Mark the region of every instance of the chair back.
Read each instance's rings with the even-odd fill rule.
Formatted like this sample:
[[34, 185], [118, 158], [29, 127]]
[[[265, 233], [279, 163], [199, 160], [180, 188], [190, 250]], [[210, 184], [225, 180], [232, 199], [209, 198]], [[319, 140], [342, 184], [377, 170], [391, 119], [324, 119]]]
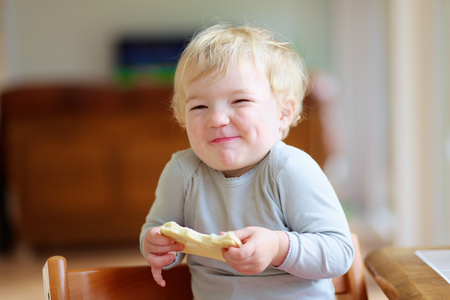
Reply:
[[46, 261], [43, 271], [45, 296], [47, 300], [102, 299], [114, 300], [125, 299], [162, 299], [193, 299], [190, 283], [191, 275], [188, 267], [185, 263], [164, 272], [164, 277], [167, 283], [165, 288], [160, 287], [153, 279], [150, 266], [130, 266], [99, 268], [77, 269], [67, 269], [66, 259], [61, 256], [53, 256]]

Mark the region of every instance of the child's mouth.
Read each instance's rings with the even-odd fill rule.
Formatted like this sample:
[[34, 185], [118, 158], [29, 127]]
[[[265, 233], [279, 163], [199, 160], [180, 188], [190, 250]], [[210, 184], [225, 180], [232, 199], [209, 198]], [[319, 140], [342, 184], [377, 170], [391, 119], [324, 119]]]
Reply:
[[234, 140], [238, 138], [237, 136], [232, 136], [230, 137], [225, 137], [217, 138], [213, 140], [212, 139], [212, 143], [221, 143], [230, 141]]

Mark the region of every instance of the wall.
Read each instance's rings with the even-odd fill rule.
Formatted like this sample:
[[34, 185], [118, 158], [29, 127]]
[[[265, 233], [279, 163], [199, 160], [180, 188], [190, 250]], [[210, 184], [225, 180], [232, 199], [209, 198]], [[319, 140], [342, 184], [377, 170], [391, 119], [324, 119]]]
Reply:
[[391, 67], [389, 73], [390, 97], [390, 177], [392, 201], [397, 220], [396, 227], [396, 243], [400, 245], [435, 244], [448, 244], [450, 240], [449, 202], [448, 187], [449, 157], [445, 154], [450, 147], [444, 143], [448, 138], [449, 123], [445, 123], [449, 116], [448, 104], [450, 95], [448, 89], [449, 69], [445, 67], [449, 44], [448, 20], [450, 7], [446, 1], [437, 0], [431, 1], [418, 1], [396, 0], [390, 2], [390, 45], [389, 50]]
[[155, 34], [181, 34], [189, 36], [198, 28], [213, 23], [218, 19], [229, 22], [248, 22], [269, 28], [293, 41], [311, 66], [327, 67], [327, 34], [326, 11], [321, 1], [306, 1], [284, 0], [275, 2], [266, 0], [228, 1], [216, 1], [198, 0], [192, 1], [158, 0], [147, 1], [139, 0], [98, 0], [94, 1], [84, 0], [70, 1], [48, 0], [35, 1], [21, 0], [3, 0], [5, 8], [8, 12], [4, 22], [6, 26], [5, 37], [8, 42], [6, 46], [8, 75], [7, 82], [69, 78], [86, 79], [109, 79], [113, 58], [112, 48], [115, 42], [122, 34], [141, 32]]
[[450, 53], [450, 1], [442, 1], [442, 6], [437, 7], [439, 19], [440, 28], [437, 32], [437, 40], [441, 42], [441, 47], [439, 53], [439, 61], [437, 62], [439, 66], [439, 86], [441, 103], [439, 107], [442, 123], [442, 127], [439, 131], [440, 150], [442, 148], [442, 156], [444, 163], [439, 165], [442, 167], [440, 179], [440, 183], [444, 188], [441, 194], [442, 203], [441, 208], [444, 215], [443, 221], [441, 225], [445, 243], [450, 244], [450, 221], [448, 221], [450, 214], [450, 186], [448, 183], [450, 180], [450, 85], [448, 84], [450, 81], [450, 60], [448, 57], [448, 53]]

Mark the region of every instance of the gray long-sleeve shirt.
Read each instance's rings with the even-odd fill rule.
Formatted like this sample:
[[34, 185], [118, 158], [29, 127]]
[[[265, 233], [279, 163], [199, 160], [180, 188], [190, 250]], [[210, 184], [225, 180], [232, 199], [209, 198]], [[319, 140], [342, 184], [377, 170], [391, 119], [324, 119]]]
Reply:
[[[155, 201], [142, 228], [140, 239], [142, 248], [145, 235], [150, 228], [172, 221], [200, 232], [208, 234], [239, 229], [249, 226], [259, 226], [274, 230], [282, 230], [288, 233], [290, 245], [287, 257], [279, 267], [270, 266], [262, 273], [255, 275], [242, 275], [224, 262], [193, 255], [188, 256], [188, 264], [191, 270], [193, 291], [196, 299], [334, 299], [334, 289], [330, 278], [344, 274], [352, 264], [354, 252], [348, 223], [338, 199], [331, 185], [323, 172], [313, 159], [304, 152], [279, 141], [264, 159], [249, 172], [238, 178], [226, 178], [221, 172], [207, 166], [190, 149], [177, 152], [167, 164], [158, 183]], [[179, 263], [183, 256], [180, 252], [172, 265]]]

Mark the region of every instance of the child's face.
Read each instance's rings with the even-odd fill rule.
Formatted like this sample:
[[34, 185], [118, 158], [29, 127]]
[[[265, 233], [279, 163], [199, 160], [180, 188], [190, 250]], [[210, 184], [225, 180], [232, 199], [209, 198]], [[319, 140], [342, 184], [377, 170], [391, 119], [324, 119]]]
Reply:
[[228, 177], [236, 177], [242, 175], [248, 171], [264, 157], [275, 143], [281, 139], [281, 131], [289, 126], [292, 113], [288, 112], [281, 113], [267, 77], [264, 72], [248, 62], [239, 67], [235, 66], [231, 68], [226, 76], [210, 84], [213, 74], [202, 77], [185, 86], [187, 100], [186, 105], [186, 128], [190, 144], [194, 152], [204, 163], [213, 168], [221, 171]]

